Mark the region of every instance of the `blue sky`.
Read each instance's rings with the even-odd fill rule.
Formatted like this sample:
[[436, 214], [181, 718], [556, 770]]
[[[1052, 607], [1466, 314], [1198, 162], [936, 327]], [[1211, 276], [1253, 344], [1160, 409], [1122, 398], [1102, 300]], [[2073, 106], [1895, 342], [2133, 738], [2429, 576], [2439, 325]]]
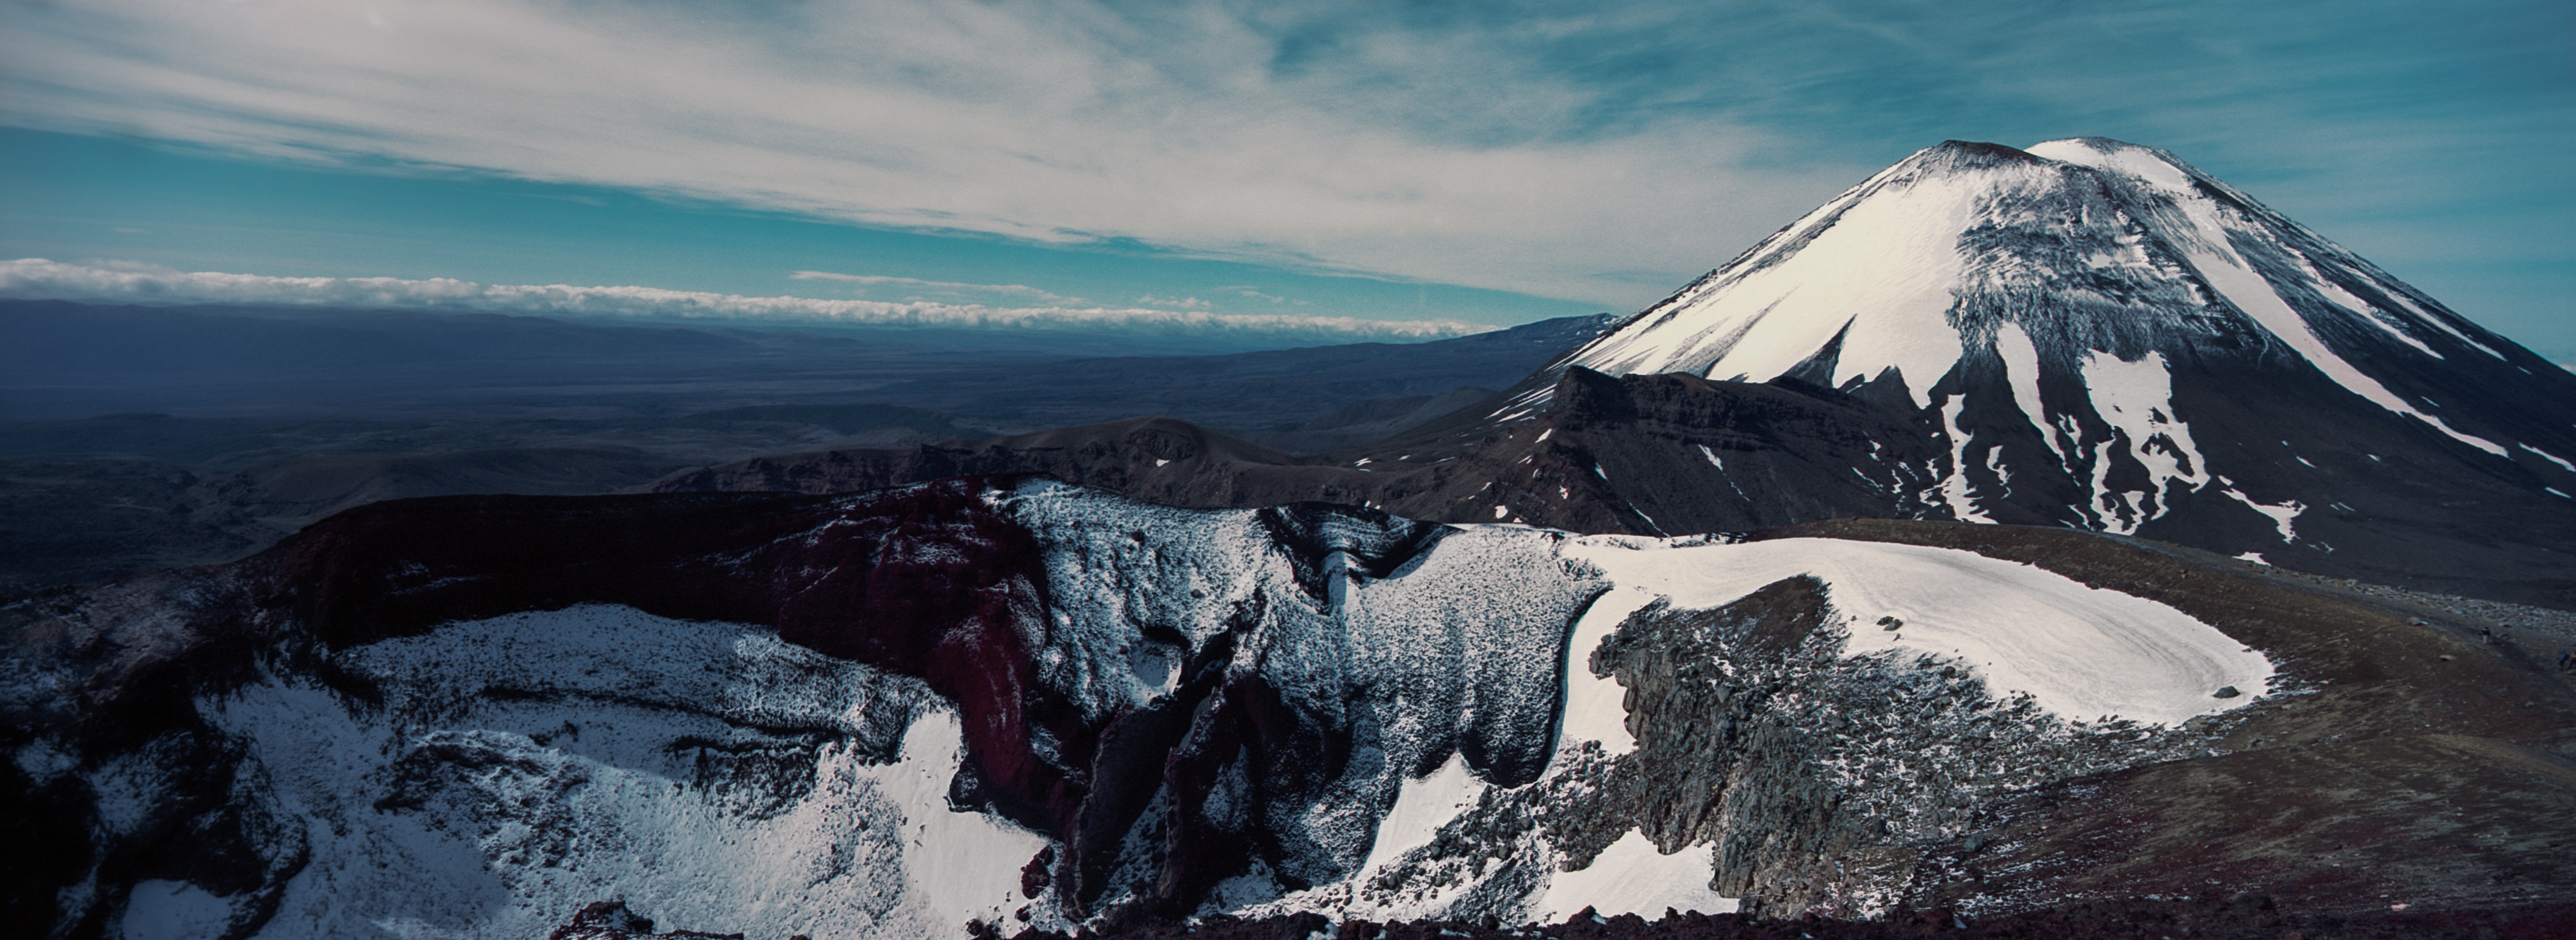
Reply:
[[1945, 138], [2012, 143], [2094, 134], [2167, 148], [2377, 262], [2471, 317], [2563, 361], [2576, 361], [2576, 185], [2576, 8], [2564, 3], [1167, 3], [680, 3], [655, 0], [241, 0], [223, 1], [0, 4], [0, 256], [277, 277], [455, 279], [493, 285], [589, 285], [969, 307], [1501, 324], [1648, 304], [1874, 170]]

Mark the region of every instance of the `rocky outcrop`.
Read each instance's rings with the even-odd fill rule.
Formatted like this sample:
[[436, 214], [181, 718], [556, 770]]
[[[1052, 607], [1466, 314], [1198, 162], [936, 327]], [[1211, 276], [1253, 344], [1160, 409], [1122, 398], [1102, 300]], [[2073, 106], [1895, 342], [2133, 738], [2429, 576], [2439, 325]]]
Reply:
[[655, 486], [661, 492], [848, 492], [974, 473], [1039, 473], [1168, 505], [1219, 509], [1317, 501], [1372, 506], [1410, 518], [1454, 522], [1514, 521], [1578, 531], [1653, 534], [1736, 531], [1841, 517], [1912, 517], [1925, 513], [1917, 492], [1930, 482], [1919, 469], [1931, 456], [1910, 420], [1864, 400], [1790, 379], [1767, 383], [1718, 382], [1678, 375], [1610, 377], [1575, 368], [1559, 379], [1566, 392], [1532, 421], [1433, 427], [1367, 447], [1300, 459], [1173, 419], [1150, 418], [972, 442], [951, 442], [899, 450], [845, 450], [767, 457], [675, 474]]
[[720, 934], [683, 930], [673, 930], [657, 934], [653, 932], [654, 922], [631, 911], [623, 901], [602, 901], [588, 905], [574, 915], [571, 921], [547, 934], [548, 940], [649, 940], [656, 937], [665, 937], [674, 940], [744, 940], [742, 933]]

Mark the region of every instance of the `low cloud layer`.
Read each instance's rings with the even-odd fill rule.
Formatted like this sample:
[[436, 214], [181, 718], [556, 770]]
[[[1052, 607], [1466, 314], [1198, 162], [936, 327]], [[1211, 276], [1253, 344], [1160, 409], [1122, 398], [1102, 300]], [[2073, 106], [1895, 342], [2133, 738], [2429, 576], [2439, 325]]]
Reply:
[[1093, 307], [993, 307], [984, 305], [746, 296], [631, 286], [492, 285], [452, 279], [284, 277], [214, 272], [190, 272], [130, 262], [69, 263], [29, 258], [0, 262], [0, 298], [160, 305], [220, 304], [373, 309], [447, 310], [554, 316], [650, 319], [695, 319], [851, 325], [1036, 330], [1168, 336], [1235, 336], [1339, 342], [1431, 340], [1488, 331], [1493, 327], [1448, 320], [1387, 321], [1342, 317], [1220, 314], [1194, 310]]
[[892, 287], [911, 290], [953, 293], [978, 293], [1028, 297], [1048, 304], [1078, 304], [1082, 298], [1064, 296], [1029, 286], [1014, 284], [1002, 285], [939, 281], [884, 275], [862, 275], [812, 270], [800, 270], [790, 273], [791, 280], [819, 281], [845, 283], [866, 287]]

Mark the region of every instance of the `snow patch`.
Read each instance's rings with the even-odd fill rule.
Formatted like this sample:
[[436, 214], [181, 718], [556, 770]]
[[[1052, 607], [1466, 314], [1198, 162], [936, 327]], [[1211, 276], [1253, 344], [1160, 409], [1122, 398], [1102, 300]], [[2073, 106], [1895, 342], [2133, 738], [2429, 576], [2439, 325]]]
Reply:
[[2469, 345], [2499, 360], [2507, 359], [2503, 354], [2461, 331], [2440, 317], [2427, 311], [2407, 297], [2399, 285], [2386, 281], [2380, 281], [2380, 287], [2386, 295], [2415, 314], [2420, 321], [2428, 323]]
[[121, 936], [134, 940], [216, 940], [224, 935], [235, 913], [229, 902], [186, 881], [148, 880], [136, 883], [131, 890], [124, 915], [119, 927]]
[[2283, 543], [2289, 544], [2295, 541], [2294, 521], [2304, 510], [2304, 505], [2294, 499], [2280, 504], [2267, 504], [2256, 501], [2233, 486], [2232, 481], [2223, 481], [2228, 487], [2221, 492], [2254, 510], [2272, 519]]
[[1958, 521], [1991, 524], [1995, 521], [1976, 505], [1971, 482], [1967, 478], [1968, 460], [1966, 450], [1972, 435], [1961, 430], [1957, 419], [1964, 406], [1964, 394], [1954, 394], [1947, 397], [1941, 410], [1946, 437], [1950, 446], [1949, 471], [1939, 484], [1938, 491], [1953, 517]]
[[2459, 441], [2502, 457], [2506, 451], [2493, 442], [2457, 431], [2439, 418], [2415, 408], [2331, 351], [2279, 297], [2271, 293], [2267, 283], [2251, 271], [2231, 267], [2229, 260], [2213, 257], [2205, 260], [2204, 272], [2214, 269], [2221, 272], [2209, 278], [2269, 331], [2279, 336], [2330, 378], [2356, 394], [2392, 412], [2412, 417]]
[[2017, 405], [2039, 434], [2043, 442], [2063, 465], [2067, 457], [2046, 417], [2047, 413], [2039, 387], [2040, 365], [2037, 349], [2030, 337], [2018, 324], [2007, 322], [1998, 326], [1994, 348], [2005, 367], [2008, 382]]
[[942, 926], [961, 925], [971, 918], [996, 923], [1018, 898], [1021, 868], [1048, 843], [1045, 838], [981, 813], [950, 810], [947, 793], [965, 754], [961, 721], [953, 710], [942, 708], [926, 712], [906, 733], [901, 760], [878, 776], [880, 792], [903, 809], [903, 827], [913, 838], [905, 844], [903, 875]]
[[1653, 842], [1640, 831], [1633, 828], [1605, 849], [1584, 870], [1554, 873], [1542, 901], [1532, 910], [1534, 920], [1555, 924], [1589, 906], [1604, 918], [1633, 913], [1650, 920], [1660, 919], [1667, 908], [1683, 912], [1730, 913], [1738, 910], [1739, 900], [1721, 896], [1709, 888], [1714, 872], [1713, 849], [1707, 845], [1690, 846], [1670, 855], [1661, 854]]
[[1394, 805], [1379, 821], [1367, 861], [1361, 865], [1361, 872], [1373, 871], [1413, 848], [1429, 843], [1440, 829], [1476, 803], [1491, 786], [1472, 775], [1463, 754], [1453, 753], [1447, 762], [1428, 775], [1403, 781]]
[[1632, 614], [1655, 600], [1658, 594], [1643, 587], [1621, 586], [1598, 598], [1577, 621], [1568, 646], [1563, 713], [1559, 731], [1558, 752], [1586, 741], [1599, 741], [1611, 757], [1636, 750], [1637, 742], [1626, 726], [1625, 690], [1614, 678], [1594, 675], [1588, 664], [1590, 656]]
[[2576, 473], [2576, 464], [2550, 453], [2542, 451], [2527, 444], [2517, 444], [2520, 448], [2554, 463], [2563, 469], [2571, 473]]
[[[2172, 485], [2180, 481], [2196, 491], [2210, 481], [2206, 463], [2192, 439], [2188, 425], [2175, 415], [2171, 402], [2171, 378], [2161, 353], [2151, 351], [2132, 363], [2098, 350], [2086, 353], [2079, 367], [2095, 412], [2127, 440], [2128, 455], [2146, 471], [2151, 491], [2130, 495], [2126, 522], [2115, 519], [2103, 482], [2108, 478], [2099, 462], [2108, 456], [2107, 448], [2097, 449], [2095, 498], [2097, 515], [2107, 530], [2132, 534], [2141, 523], [2164, 516], [2170, 510]], [[2146, 495], [2155, 498], [2152, 512], [2144, 504]]]

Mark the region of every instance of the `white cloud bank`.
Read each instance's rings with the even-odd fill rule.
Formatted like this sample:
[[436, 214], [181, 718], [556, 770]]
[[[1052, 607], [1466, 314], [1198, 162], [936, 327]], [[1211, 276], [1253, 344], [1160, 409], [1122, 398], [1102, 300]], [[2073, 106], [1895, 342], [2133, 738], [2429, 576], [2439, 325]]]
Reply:
[[884, 275], [861, 275], [813, 270], [799, 270], [790, 273], [790, 279], [847, 283], [864, 287], [885, 286], [954, 293], [985, 293], [1029, 297], [1045, 303], [1060, 305], [1081, 303], [1081, 298], [1064, 296], [1025, 285], [1000, 285], [939, 281]]
[[143, 304], [221, 304], [378, 309], [450, 310], [534, 315], [655, 319], [699, 319], [879, 326], [1047, 330], [1175, 336], [1237, 336], [1345, 342], [1430, 340], [1490, 331], [1493, 327], [1448, 320], [1389, 321], [1342, 317], [1219, 314], [1198, 310], [1091, 307], [994, 307], [966, 304], [743, 296], [634, 286], [490, 285], [452, 279], [285, 277], [213, 272], [190, 272], [131, 262], [72, 263], [26, 258], [0, 262], [0, 298]]

